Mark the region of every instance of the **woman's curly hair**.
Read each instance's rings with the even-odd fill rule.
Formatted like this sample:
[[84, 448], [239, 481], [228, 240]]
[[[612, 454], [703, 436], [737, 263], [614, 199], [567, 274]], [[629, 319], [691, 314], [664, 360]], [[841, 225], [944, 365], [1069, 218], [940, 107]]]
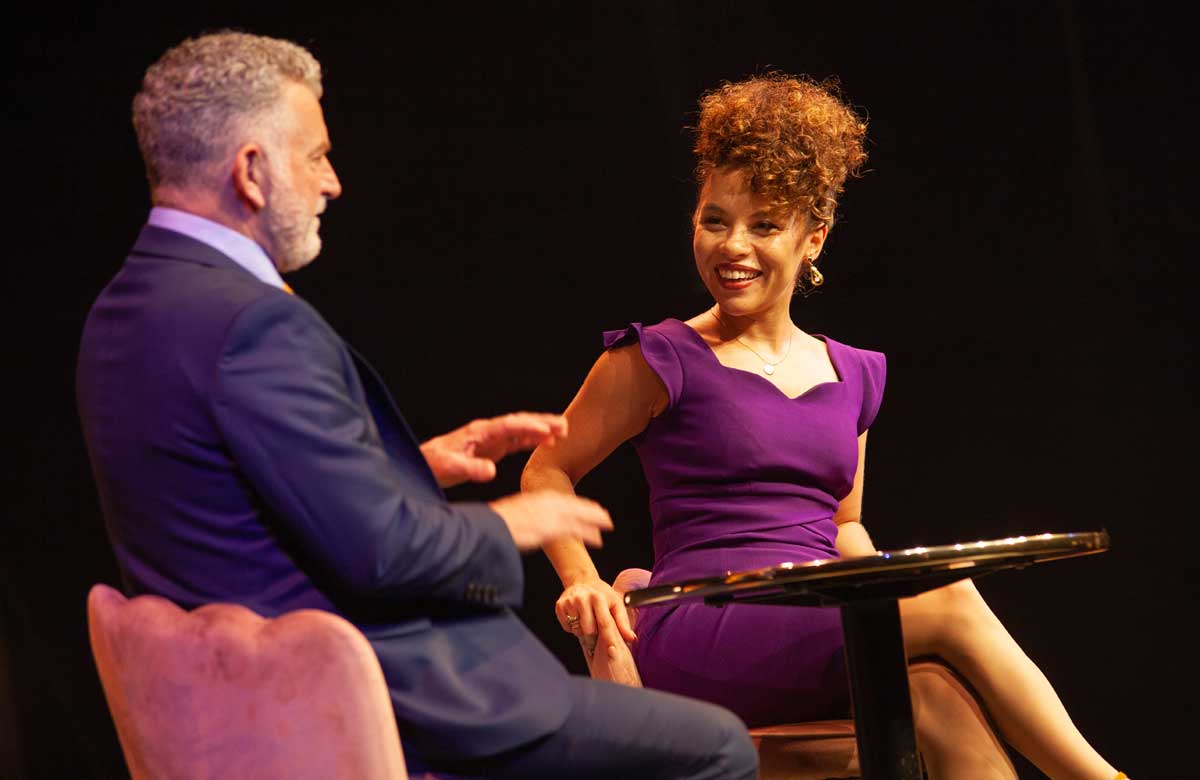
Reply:
[[702, 96], [694, 149], [697, 159], [696, 177], [702, 185], [714, 169], [729, 167], [745, 170], [751, 191], [766, 198], [772, 209], [784, 209], [807, 215], [818, 224], [831, 225], [845, 178], [857, 174], [866, 157], [863, 147], [867, 122], [842, 101], [836, 82], [816, 83], [810, 79], [771, 72], [735, 83], [728, 82]]

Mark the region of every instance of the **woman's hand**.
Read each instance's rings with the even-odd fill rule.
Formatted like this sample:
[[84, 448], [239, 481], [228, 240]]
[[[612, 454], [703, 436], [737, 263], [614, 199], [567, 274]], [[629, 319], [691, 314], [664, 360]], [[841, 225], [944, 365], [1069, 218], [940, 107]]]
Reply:
[[596, 579], [570, 585], [556, 601], [556, 614], [563, 629], [577, 637], [584, 651], [591, 676], [640, 688], [641, 682], [628, 645], [637, 638], [630, 623], [629, 616], [621, 595], [606, 582]]
[[559, 623], [563, 630], [578, 637], [583, 644], [590, 658], [593, 654], [601, 634], [610, 634], [628, 643], [636, 640], [622, 597], [607, 583], [597, 579], [573, 584], [567, 587], [557, 601], [555, 608]]

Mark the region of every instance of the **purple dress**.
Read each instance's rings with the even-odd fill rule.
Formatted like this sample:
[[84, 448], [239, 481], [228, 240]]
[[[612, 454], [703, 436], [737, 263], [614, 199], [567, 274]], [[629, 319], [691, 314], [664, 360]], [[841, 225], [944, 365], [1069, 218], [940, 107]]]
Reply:
[[[640, 342], [643, 356], [668, 389], [669, 405], [633, 440], [649, 485], [654, 551], [653, 584], [793, 562], [836, 557], [834, 515], [841, 499], [851, 491], [858, 461], [857, 436], [871, 425], [880, 405], [885, 374], [884, 355], [849, 347], [822, 336], [839, 381], [819, 384], [791, 399], [761, 375], [722, 365], [700, 335], [681, 321], [669, 319], [648, 328], [639, 324], [603, 334], [606, 349]], [[718, 703], [736, 712], [750, 726], [845, 716], [850, 706], [838, 609], [740, 605], [717, 608], [695, 603], [677, 606], [647, 607], [639, 612], [634, 656], [645, 685]]]

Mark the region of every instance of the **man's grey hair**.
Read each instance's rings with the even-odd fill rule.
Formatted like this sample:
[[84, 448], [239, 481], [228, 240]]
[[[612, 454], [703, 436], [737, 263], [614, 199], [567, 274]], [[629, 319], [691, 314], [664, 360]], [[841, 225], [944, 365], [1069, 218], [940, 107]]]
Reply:
[[222, 31], [186, 40], [169, 50], [146, 71], [141, 89], [133, 100], [133, 121], [151, 189], [161, 186], [188, 186], [217, 183], [220, 172], [213, 167], [225, 160], [245, 140], [243, 129], [270, 123], [274, 112], [280, 107], [284, 87], [288, 81], [304, 84], [319, 98], [322, 93], [320, 64], [307, 49], [289, 41], [232, 31]]

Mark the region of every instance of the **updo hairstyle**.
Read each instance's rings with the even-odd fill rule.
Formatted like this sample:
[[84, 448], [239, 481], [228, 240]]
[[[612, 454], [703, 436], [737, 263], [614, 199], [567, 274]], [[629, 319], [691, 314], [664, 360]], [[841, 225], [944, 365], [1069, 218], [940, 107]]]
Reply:
[[702, 96], [694, 150], [697, 160], [696, 175], [701, 186], [715, 169], [729, 167], [745, 171], [751, 191], [769, 200], [770, 207], [808, 216], [814, 227], [833, 224], [837, 200], [847, 176], [856, 175], [866, 158], [863, 146], [867, 123], [842, 101], [835, 82], [817, 83], [807, 78], [770, 72], [735, 83], [726, 83]]

